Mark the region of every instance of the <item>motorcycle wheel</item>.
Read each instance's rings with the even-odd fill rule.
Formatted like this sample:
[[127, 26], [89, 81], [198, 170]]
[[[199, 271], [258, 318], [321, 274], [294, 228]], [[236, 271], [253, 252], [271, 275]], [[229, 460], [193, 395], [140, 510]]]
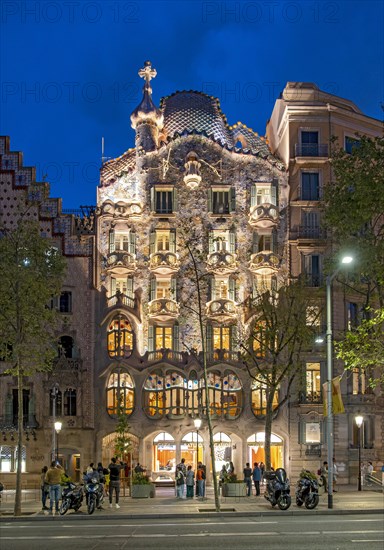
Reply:
[[291, 497], [287, 495], [280, 497], [279, 501], [278, 502], [278, 506], [280, 510], [286, 510], [290, 507], [291, 503]]
[[310, 494], [305, 501], [305, 507], [308, 509], [313, 509], [318, 505], [319, 501], [319, 495], [315, 494]]
[[91, 515], [95, 511], [96, 503], [96, 497], [93, 495], [89, 495], [88, 504], [88, 514]]
[[303, 505], [303, 501], [297, 498], [296, 499], [296, 505], [300, 507]]
[[59, 513], [61, 515], [63, 515], [69, 510], [70, 506], [70, 501], [68, 500], [63, 500], [60, 506]]

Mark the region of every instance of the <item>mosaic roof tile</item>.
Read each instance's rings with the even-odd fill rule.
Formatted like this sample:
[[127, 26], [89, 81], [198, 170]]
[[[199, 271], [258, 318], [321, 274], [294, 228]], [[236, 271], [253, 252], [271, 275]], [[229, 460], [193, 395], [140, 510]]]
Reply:
[[113, 181], [115, 177], [119, 175], [123, 172], [127, 172], [131, 171], [135, 168], [136, 164], [136, 153], [135, 149], [129, 149], [119, 157], [110, 160], [104, 163], [102, 167], [100, 172], [101, 176], [101, 185], [105, 184], [107, 185]]

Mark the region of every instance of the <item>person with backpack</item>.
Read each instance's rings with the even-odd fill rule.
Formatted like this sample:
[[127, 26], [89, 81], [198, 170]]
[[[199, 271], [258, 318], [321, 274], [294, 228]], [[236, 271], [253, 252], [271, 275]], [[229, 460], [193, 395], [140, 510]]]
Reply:
[[123, 462], [117, 463], [117, 458], [113, 457], [110, 464], [108, 468], [110, 476], [109, 489], [109, 507], [112, 508], [113, 492], [115, 490], [115, 496], [116, 508], [119, 509], [120, 507], [119, 503], [120, 485], [120, 472], [124, 467]]
[[200, 462], [198, 462], [197, 473], [196, 471], [197, 489], [198, 489], [197, 496], [198, 496], [203, 499], [205, 496], [205, 491], [206, 471], [206, 467]]
[[181, 498], [182, 499], [186, 498], [184, 495], [184, 486], [186, 481], [186, 477], [187, 471], [185, 464], [185, 458], [182, 458], [180, 463], [176, 466], [175, 478], [177, 491], [177, 498]]

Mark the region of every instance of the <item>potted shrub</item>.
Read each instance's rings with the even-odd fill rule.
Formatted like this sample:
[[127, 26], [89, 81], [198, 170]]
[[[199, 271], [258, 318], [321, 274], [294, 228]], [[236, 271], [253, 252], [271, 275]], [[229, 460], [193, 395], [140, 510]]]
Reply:
[[142, 473], [134, 473], [132, 477], [132, 492], [131, 494], [132, 498], [155, 498], [155, 485], [151, 481], [148, 476]]
[[243, 480], [238, 480], [236, 474], [227, 474], [224, 478], [222, 485], [222, 497], [246, 497], [246, 486]]

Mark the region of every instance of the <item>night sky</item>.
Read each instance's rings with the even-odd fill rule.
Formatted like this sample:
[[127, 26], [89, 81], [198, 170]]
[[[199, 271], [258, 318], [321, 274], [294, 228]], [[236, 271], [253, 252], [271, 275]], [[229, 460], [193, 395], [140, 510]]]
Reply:
[[105, 137], [105, 157], [116, 157], [134, 145], [134, 132], [130, 125], [130, 115], [141, 99], [143, 82], [136, 73], [149, 59], [159, 75], [152, 82], [154, 102], [158, 105], [160, 98], [179, 90], [199, 90], [218, 97], [229, 124], [241, 121], [262, 135], [276, 99], [287, 81], [312, 81], [325, 91], [350, 99], [367, 115], [381, 120], [384, 82], [383, 38], [384, 18], [383, 1], [279, 1], [275, 0], [245, 1], [97, 1], [77, 0], [20, 2], [3, 0], [0, 6], [1, 26], [1, 134], [11, 135], [11, 149], [23, 151], [25, 165], [36, 165], [38, 180], [45, 176], [51, 184], [51, 196], [63, 197], [63, 209], [95, 204], [101, 156], [101, 137]]

